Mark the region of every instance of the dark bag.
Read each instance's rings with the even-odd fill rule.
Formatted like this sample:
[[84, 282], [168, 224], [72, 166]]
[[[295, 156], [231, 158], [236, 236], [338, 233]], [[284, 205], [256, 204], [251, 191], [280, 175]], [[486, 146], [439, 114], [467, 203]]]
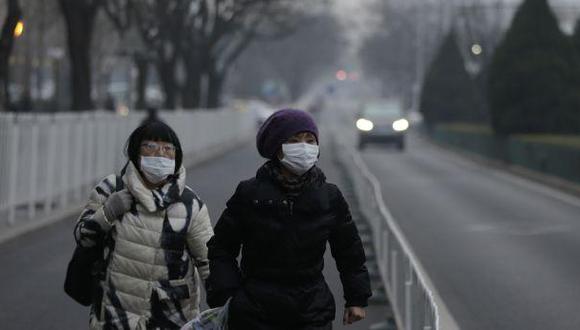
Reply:
[[[107, 242], [110, 238], [110, 235], [105, 235], [103, 241], [96, 245], [88, 248], [77, 245], [75, 249], [71, 260], [68, 265], [64, 287], [65, 292], [72, 298], [80, 304], [84, 306], [89, 306], [94, 302], [98, 292], [100, 279], [105, 269], [106, 265], [104, 261], [104, 248]], [[115, 191], [121, 191], [124, 187], [123, 181], [118, 175], [116, 178], [116, 187]]]
[[102, 257], [103, 249], [99, 246], [88, 248], [77, 246], [74, 251], [73, 256], [68, 266], [64, 287], [65, 292], [72, 298], [80, 304], [84, 306], [89, 306], [94, 302], [93, 297], [95, 296], [98, 284], [97, 274], [100, 272], [97, 268], [98, 262]]

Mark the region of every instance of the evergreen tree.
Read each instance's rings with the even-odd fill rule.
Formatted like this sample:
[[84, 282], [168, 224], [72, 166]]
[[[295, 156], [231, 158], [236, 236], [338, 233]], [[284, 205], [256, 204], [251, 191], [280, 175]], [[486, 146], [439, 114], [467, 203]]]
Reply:
[[580, 17], [576, 22], [575, 28], [574, 31], [572, 38], [572, 42], [575, 48], [577, 59], [579, 55], [580, 57]]
[[557, 20], [546, 0], [526, 0], [517, 11], [512, 24], [493, 57], [488, 80], [492, 125], [496, 132], [503, 135], [518, 133], [576, 133], [580, 125], [580, 73], [578, 64], [570, 38], [566, 37], [559, 28]]
[[482, 107], [476, 102], [476, 91], [474, 83], [466, 70], [463, 57], [458, 46], [454, 32], [452, 30], [444, 40], [428, 70], [424, 80], [420, 104], [420, 109], [427, 124], [431, 126], [438, 123], [455, 122], [481, 122], [485, 120], [485, 116], [482, 112]]

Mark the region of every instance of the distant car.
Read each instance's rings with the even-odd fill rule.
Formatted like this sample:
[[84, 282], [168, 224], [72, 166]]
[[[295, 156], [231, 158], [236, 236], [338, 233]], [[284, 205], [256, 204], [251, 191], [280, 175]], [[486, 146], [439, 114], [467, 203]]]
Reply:
[[377, 101], [366, 104], [357, 119], [356, 126], [359, 132], [359, 149], [363, 149], [368, 143], [388, 143], [395, 144], [400, 151], [405, 150], [405, 134], [409, 126], [408, 120], [404, 118], [404, 111], [401, 103], [395, 100], [385, 100], [381, 101]]

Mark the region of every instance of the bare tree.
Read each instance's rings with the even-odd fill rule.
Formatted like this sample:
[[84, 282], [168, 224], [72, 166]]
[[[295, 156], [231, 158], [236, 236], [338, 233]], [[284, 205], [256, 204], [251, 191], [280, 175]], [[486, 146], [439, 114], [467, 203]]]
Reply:
[[[104, 8], [107, 15], [111, 20], [121, 38], [127, 44], [131, 45], [120, 51], [120, 55], [131, 58], [137, 71], [136, 84], [136, 108], [146, 108], [146, 101], [145, 96], [151, 64], [155, 66], [165, 97], [164, 102], [164, 108], [175, 108], [178, 103], [178, 94], [179, 86], [176, 73], [180, 57], [180, 49], [183, 44], [181, 40], [185, 24], [184, 19], [191, 15], [189, 6], [203, 2], [199, 0], [178, 0], [156, 1], [126, 0], [104, 0]], [[135, 47], [134, 31], [141, 41], [140, 46]]]
[[[221, 13], [217, 12], [211, 31], [208, 35], [208, 46], [206, 50], [206, 62], [204, 62], [205, 73], [207, 77], [207, 107], [214, 108], [219, 106], [225, 78], [236, 59], [247, 49], [251, 42], [257, 39], [276, 39], [293, 33], [308, 7], [302, 1], [276, 0], [241, 0], [235, 2], [230, 10], [225, 10]], [[218, 10], [220, 2], [227, 2], [224, 0], [215, 0]]]
[[[147, 9], [156, 10], [155, 4], [134, 3], [134, 0], [105, 0], [104, 5], [105, 12], [112, 22], [119, 36], [123, 41], [127, 47], [119, 52], [120, 55], [131, 59], [136, 70], [135, 94], [136, 96], [135, 109], [147, 109], [146, 91], [151, 64], [155, 62], [155, 52], [146, 49], [150, 47], [143, 47], [142, 42], [136, 41], [144, 39], [151, 44], [150, 31], [146, 31], [153, 25], [144, 25], [142, 12], [136, 12], [136, 6], [138, 10]], [[146, 33], [147, 38], [139, 37]], [[154, 17], [147, 15], [148, 20]]]
[[191, 0], [168, 0], [166, 1], [134, 1], [132, 7], [137, 27], [144, 42], [147, 49], [151, 50], [155, 57], [156, 67], [162, 86], [165, 95], [164, 106], [169, 109], [176, 109], [179, 86], [176, 76], [176, 72], [181, 52], [183, 33], [184, 35], [184, 22], [188, 15], [191, 8]]
[[382, 21], [379, 27], [363, 44], [359, 54], [363, 64], [363, 68], [367, 75], [379, 79], [382, 84], [381, 93], [383, 97], [395, 97], [403, 99], [407, 103], [411, 103], [413, 96], [413, 87], [417, 79], [418, 72], [416, 68], [418, 64], [417, 55], [420, 51], [419, 38], [416, 20], [421, 19], [418, 12], [411, 8], [395, 8], [389, 4], [380, 4], [376, 11], [382, 16]]
[[346, 41], [343, 36], [343, 32], [336, 18], [326, 12], [311, 16], [297, 28], [296, 32], [288, 37], [273, 41], [267, 40], [258, 40], [242, 55], [235, 69], [236, 77], [240, 77], [243, 83], [235, 83], [235, 92], [255, 95], [259, 93], [262, 86], [268, 81], [280, 81], [288, 88], [290, 99], [295, 100], [303, 94], [310, 83], [323, 74], [328, 74], [334, 71], [345, 47]]
[[14, 31], [22, 15], [22, 11], [19, 4], [18, 0], [8, 0], [6, 3], [7, 7], [6, 18], [3, 24], [0, 34], [0, 109], [8, 109], [11, 101], [8, 87], [9, 85], [9, 59], [13, 48], [14, 40]]
[[133, 2], [130, 0], [104, 0], [103, 5], [105, 12], [115, 27], [118, 33], [122, 36], [130, 29], [132, 24], [132, 14]]
[[[115, 24], [121, 30], [133, 22], [144, 43], [145, 51], [135, 55], [135, 64], [145, 75], [150, 59], [154, 61], [165, 97], [165, 108], [176, 108], [181, 97], [181, 105], [187, 108], [196, 108], [200, 106], [217, 107], [222, 93], [223, 83], [230, 67], [239, 56], [256, 38], [265, 37], [271, 38], [290, 33], [298, 15], [296, 1], [288, 0], [177, 0], [155, 1], [123, 0], [106, 0], [105, 9]], [[138, 86], [146, 85], [146, 80], [140, 75]]]
[[71, 66], [72, 110], [86, 110], [93, 109], [94, 105], [91, 96], [92, 77], [91, 72], [91, 44], [95, 22], [102, 0], [59, 0], [60, 6], [66, 22], [67, 32], [67, 40]]
[[377, 2], [374, 11], [381, 19], [380, 23], [375, 32], [363, 43], [359, 54], [366, 74], [379, 80], [382, 86], [381, 94], [385, 97], [396, 97], [402, 99], [408, 106], [416, 108], [418, 104], [418, 98], [420, 94], [420, 86], [428, 63], [432, 57], [444, 35], [443, 31], [450, 25], [447, 21], [451, 15], [449, 7], [453, 5], [445, 1], [426, 3], [422, 1], [410, 1], [401, 0], [386, 2]]
[[221, 5], [227, 2], [224, 0], [215, 0], [214, 17], [206, 27], [209, 32], [205, 36], [207, 41], [206, 47], [202, 48], [204, 58], [203, 67], [205, 69], [204, 73], [207, 78], [207, 93], [206, 106], [209, 108], [215, 108], [219, 106], [224, 80], [230, 67], [233, 62], [249, 44], [255, 36], [256, 31], [268, 8], [271, 3], [270, 1], [236, 1], [232, 3], [231, 8]]
[[[92, 55], [91, 64], [93, 80], [92, 93], [93, 101], [96, 107], [103, 107], [110, 110], [114, 109], [115, 101], [119, 101], [123, 103], [131, 100], [132, 91], [129, 89], [132, 83], [131, 74], [132, 54], [126, 54], [125, 50], [128, 46], [128, 41], [123, 39], [125, 34], [119, 31], [117, 26], [105, 15], [106, 11], [102, 10], [97, 16], [95, 23], [96, 28], [92, 36], [91, 55]], [[112, 81], [127, 78], [127, 89], [125, 92], [117, 88], [113, 90], [110, 88]]]

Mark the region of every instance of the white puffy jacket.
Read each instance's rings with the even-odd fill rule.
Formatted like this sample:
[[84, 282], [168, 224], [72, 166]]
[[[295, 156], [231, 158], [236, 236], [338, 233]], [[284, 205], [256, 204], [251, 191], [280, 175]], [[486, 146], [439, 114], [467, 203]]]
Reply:
[[135, 200], [132, 210], [110, 226], [105, 219], [102, 207], [108, 196], [116, 191], [116, 175], [111, 175], [102, 180], [92, 192], [87, 204], [78, 221], [97, 221], [106, 230], [111, 230], [111, 240], [104, 252], [107, 257], [107, 266], [104, 278], [101, 284], [102, 292], [91, 308], [90, 329], [178, 329], [199, 313], [200, 291], [200, 276], [204, 281], [209, 275], [206, 244], [213, 234], [207, 207], [185, 183], [185, 168], [181, 168], [176, 179], [157, 190], [152, 190], [145, 187], [139, 173], [130, 161], [122, 178], [125, 187], [131, 193]]

